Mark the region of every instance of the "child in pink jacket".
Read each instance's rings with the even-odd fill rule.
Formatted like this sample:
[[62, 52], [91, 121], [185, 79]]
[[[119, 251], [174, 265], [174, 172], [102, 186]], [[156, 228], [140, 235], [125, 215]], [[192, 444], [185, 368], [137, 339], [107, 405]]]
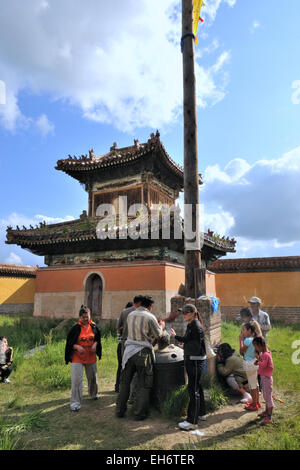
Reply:
[[265, 339], [262, 337], [257, 337], [253, 339], [253, 344], [255, 348], [258, 355], [258, 359], [256, 363], [259, 366], [258, 373], [261, 377], [262, 390], [266, 405], [266, 410], [258, 415], [259, 417], [264, 418], [262, 422], [263, 425], [267, 424], [272, 422], [272, 413], [274, 405], [272, 397], [273, 387], [273, 379], [272, 375], [274, 367], [273, 366], [273, 362], [271, 352], [268, 350]]

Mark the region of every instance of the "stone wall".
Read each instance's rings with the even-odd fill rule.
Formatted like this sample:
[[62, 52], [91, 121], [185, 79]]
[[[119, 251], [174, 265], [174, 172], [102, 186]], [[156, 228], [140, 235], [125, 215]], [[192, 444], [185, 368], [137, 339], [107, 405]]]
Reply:
[[[214, 314], [212, 307], [212, 302], [209, 298], [205, 299], [187, 299], [182, 296], [176, 296], [171, 299], [171, 311], [175, 313], [178, 309], [183, 307], [185, 303], [191, 303], [196, 305], [197, 309], [201, 315], [205, 325], [206, 331], [206, 335], [210, 341], [212, 348], [221, 343], [221, 318], [220, 307], [218, 312]], [[183, 315], [179, 314], [173, 321], [167, 323], [168, 328], [173, 328], [179, 336], [184, 336], [187, 324], [183, 319]]]
[[[176, 296], [171, 299], [171, 311], [174, 314], [178, 312], [178, 309], [183, 307], [185, 303], [190, 303], [194, 304], [201, 315], [205, 326], [206, 331], [205, 334], [213, 348], [221, 343], [221, 316], [220, 307], [217, 313], [213, 312], [212, 303], [211, 298], [201, 299], [188, 299], [182, 296]], [[182, 336], [185, 334], [187, 323], [183, 320], [183, 316], [180, 312], [174, 320], [165, 322], [167, 331], [170, 331], [170, 327], [174, 329], [177, 335]], [[213, 381], [216, 373], [216, 357], [212, 357], [207, 360], [207, 369], [210, 377]], [[177, 343], [173, 338], [172, 342]]]
[[[272, 320], [277, 321], [282, 321], [288, 323], [294, 324], [296, 323], [300, 323], [300, 307], [272, 306], [268, 306], [262, 305], [261, 309], [269, 314], [272, 323]], [[245, 307], [245, 304], [238, 306], [222, 306], [222, 319], [226, 321], [235, 320], [237, 317], [242, 307]]]

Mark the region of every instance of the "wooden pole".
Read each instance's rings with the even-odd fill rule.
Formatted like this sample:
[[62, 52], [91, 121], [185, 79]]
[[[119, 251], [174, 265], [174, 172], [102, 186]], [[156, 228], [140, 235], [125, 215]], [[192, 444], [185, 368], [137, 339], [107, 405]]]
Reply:
[[[188, 220], [188, 207], [192, 208], [192, 230], [195, 231], [198, 226], [197, 221], [199, 221], [199, 178], [198, 165], [197, 132], [196, 97], [196, 85], [194, 61], [193, 14], [193, 0], [182, 0], [182, 47], [183, 63], [184, 123], [184, 199], [185, 209], [184, 213], [185, 227]], [[195, 242], [192, 250], [191, 243], [187, 244], [186, 231], [185, 234], [185, 282], [186, 296], [196, 298], [205, 293], [205, 277], [202, 272], [201, 265], [200, 236]]]

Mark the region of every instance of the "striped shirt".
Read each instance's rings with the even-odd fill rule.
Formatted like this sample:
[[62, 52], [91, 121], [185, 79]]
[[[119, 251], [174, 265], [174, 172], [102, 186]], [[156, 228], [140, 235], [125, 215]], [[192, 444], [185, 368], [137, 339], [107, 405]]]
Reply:
[[163, 332], [161, 327], [160, 327], [156, 318], [153, 314], [143, 307], [139, 307], [129, 314], [127, 318], [128, 339], [135, 341], [146, 341], [152, 343], [154, 339], [160, 338]]

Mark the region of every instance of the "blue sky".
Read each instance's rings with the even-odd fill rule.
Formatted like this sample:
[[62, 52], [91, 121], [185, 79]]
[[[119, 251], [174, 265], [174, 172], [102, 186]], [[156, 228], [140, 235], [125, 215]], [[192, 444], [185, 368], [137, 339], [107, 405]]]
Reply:
[[[160, 130], [162, 140], [170, 156], [179, 164], [183, 163], [182, 76], [180, 44], [180, 3], [176, 0], [117, 0], [113, 2], [94, 0], [35, 0], [5, 2], [1, 0], [0, 35], [0, 169], [2, 174], [0, 217], [0, 262], [43, 265], [43, 258], [37, 257], [18, 247], [4, 244], [6, 226], [37, 224], [41, 220], [52, 222], [77, 218], [83, 209], [87, 209], [87, 195], [77, 181], [54, 169], [57, 160], [68, 156], [86, 154], [92, 147], [97, 155], [106, 153], [114, 141], [120, 147], [132, 144], [135, 137], [144, 143], [153, 131]], [[199, 44], [196, 48], [196, 61], [199, 167], [205, 183], [200, 192], [200, 202], [204, 204], [204, 227], [238, 239], [236, 257], [276, 256], [299, 255], [300, 241], [300, 207], [299, 198], [300, 156], [300, 59], [299, 55], [300, 33], [299, 26], [300, 4], [298, 0], [289, 0], [288, 6], [278, 0], [206, 0], [202, 15], [205, 21], [199, 25]], [[1, 83], [5, 85], [5, 104], [1, 104]]]

